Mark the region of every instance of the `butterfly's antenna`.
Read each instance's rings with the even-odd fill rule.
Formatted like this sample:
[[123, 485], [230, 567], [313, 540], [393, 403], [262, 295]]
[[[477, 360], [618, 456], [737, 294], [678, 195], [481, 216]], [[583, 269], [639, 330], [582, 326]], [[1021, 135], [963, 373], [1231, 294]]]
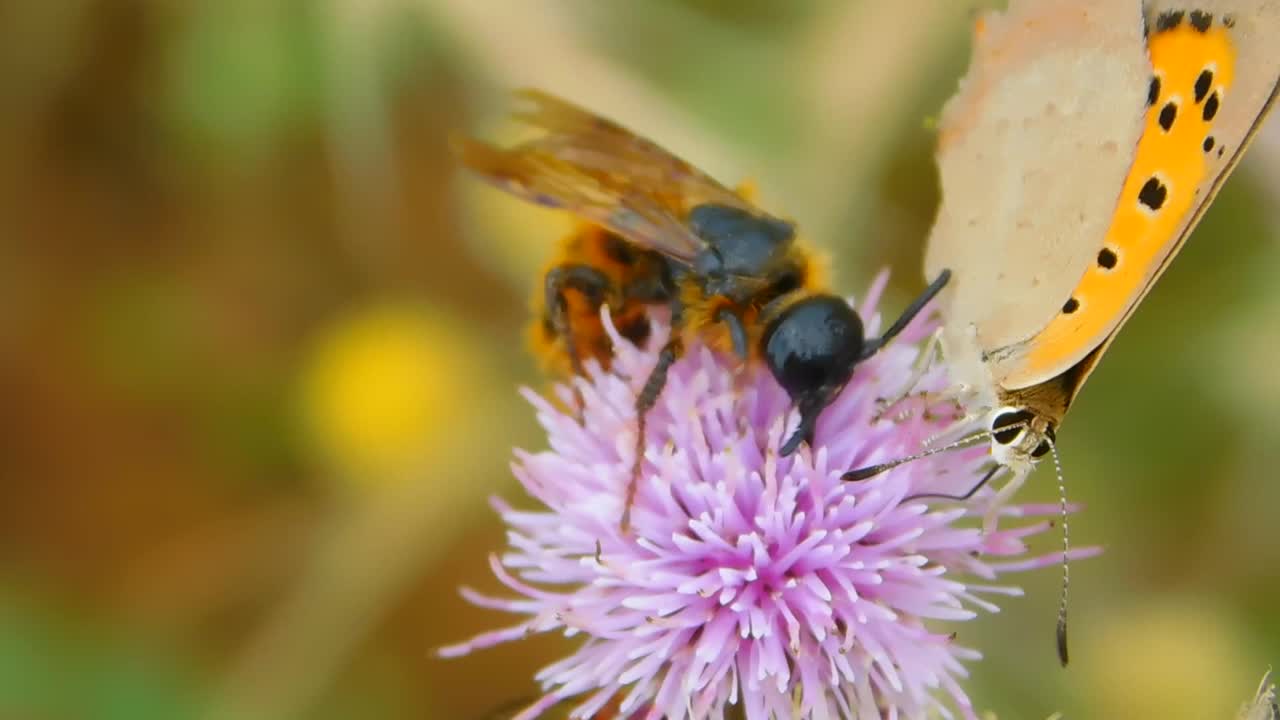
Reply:
[[893, 468], [913, 461], [966, 446], [977, 440], [989, 437], [992, 433], [988, 431], [981, 431], [943, 446], [928, 449], [919, 453], [897, 459], [884, 463], [868, 466], [850, 471], [842, 475], [842, 481], [859, 481], [867, 479]]
[[1060, 662], [1063, 667], [1068, 666], [1069, 658], [1067, 636], [1067, 619], [1069, 584], [1069, 531], [1068, 510], [1064, 476], [1058, 452], [1053, 438], [1046, 437], [1053, 459], [1058, 482], [1063, 541], [1062, 562], [1062, 580], [1056, 632], [1057, 650]]

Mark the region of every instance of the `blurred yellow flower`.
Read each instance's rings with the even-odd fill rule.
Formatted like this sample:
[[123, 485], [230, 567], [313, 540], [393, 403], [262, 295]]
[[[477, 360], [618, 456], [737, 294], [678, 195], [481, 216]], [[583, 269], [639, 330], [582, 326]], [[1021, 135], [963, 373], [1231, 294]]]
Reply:
[[463, 401], [466, 388], [476, 382], [477, 370], [468, 360], [470, 342], [458, 328], [434, 315], [408, 305], [390, 305], [356, 310], [324, 330], [307, 361], [301, 376], [302, 419], [313, 448], [331, 470], [360, 484], [397, 482], [417, 470], [468, 407]]

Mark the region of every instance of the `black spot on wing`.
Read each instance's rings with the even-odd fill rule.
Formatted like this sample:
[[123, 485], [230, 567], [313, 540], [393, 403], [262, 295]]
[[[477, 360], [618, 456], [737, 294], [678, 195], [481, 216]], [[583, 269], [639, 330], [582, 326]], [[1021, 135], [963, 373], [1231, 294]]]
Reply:
[[1153, 76], [1150, 82], [1147, 103], [1148, 107], [1154, 106], [1158, 99], [1161, 85], [1160, 78], [1156, 76]]
[[1075, 312], [1079, 309], [1079, 302], [1076, 298], [1072, 297], [1063, 305], [1062, 310], [1063, 314], [1071, 314]]
[[1208, 153], [1212, 150], [1215, 144], [1215, 139], [1211, 136], [1207, 136], [1203, 142], [1203, 145], [1202, 145], [1204, 152]]
[[1189, 16], [1191, 26], [1200, 33], [1206, 33], [1212, 24], [1212, 15], [1200, 10], [1192, 10]]
[[1104, 247], [1099, 253], [1097, 257], [1097, 262], [1100, 267], [1109, 270], [1114, 268], [1118, 262], [1118, 258], [1115, 252], [1109, 248]]
[[1213, 74], [1211, 70], [1205, 69], [1198, 76], [1194, 86], [1194, 97], [1197, 104], [1203, 102], [1212, 86]]
[[1159, 114], [1158, 121], [1162, 129], [1166, 132], [1171, 130], [1177, 115], [1177, 105], [1174, 101], [1170, 101], [1164, 105]]
[[1138, 196], [1139, 202], [1152, 211], [1160, 211], [1167, 198], [1168, 191], [1166, 186], [1156, 177], [1151, 177], [1143, 186], [1140, 190]]
[[1162, 32], [1172, 30], [1178, 27], [1181, 23], [1184, 17], [1184, 11], [1165, 11], [1160, 14], [1156, 21], [1156, 28], [1157, 32]]
[[1202, 114], [1204, 121], [1209, 122], [1215, 117], [1219, 107], [1218, 93], [1214, 92], [1204, 103]]

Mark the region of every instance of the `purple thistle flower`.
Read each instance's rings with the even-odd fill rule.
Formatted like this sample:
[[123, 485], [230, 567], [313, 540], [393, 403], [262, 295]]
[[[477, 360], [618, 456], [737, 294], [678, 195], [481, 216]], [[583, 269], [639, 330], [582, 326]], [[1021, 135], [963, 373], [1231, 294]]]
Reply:
[[[976, 717], [960, 682], [980, 652], [959, 645], [944, 623], [971, 619], [976, 609], [999, 610], [983, 596], [1022, 594], [1017, 588], [992, 583], [998, 574], [1056, 564], [1061, 553], [1028, 558], [1024, 538], [1048, 529], [1057, 505], [1006, 506], [1003, 517], [1041, 518], [1024, 525], [983, 534], [974, 521], [986, 511], [986, 489], [968, 503], [911, 500], [923, 492], [963, 493], [979, 480], [988, 458], [986, 444], [911, 462], [861, 482], [841, 481], [843, 471], [916, 453], [922, 444], [955, 424], [955, 407], [926, 407], [918, 394], [882, 418], [880, 398], [900, 396], [933, 324], [922, 319], [862, 366], [817, 424], [814, 446], [782, 459], [775, 450], [798, 419], [766, 368], [747, 367], [694, 343], [671, 369], [667, 384], [649, 418], [644, 467], [627, 534], [620, 527], [635, 442], [634, 398], [655, 362], [656, 352], [635, 348], [611, 331], [616, 350], [612, 373], [591, 367], [586, 378], [575, 379], [584, 402], [583, 420], [526, 390], [549, 437], [550, 451], [516, 454], [514, 474], [544, 509], [524, 511], [493, 501], [508, 527], [509, 550], [491, 561], [494, 574], [518, 597], [504, 600], [463, 588], [464, 597], [478, 605], [525, 616], [518, 624], [439, 651], [448, 658], [543, 631], [585, 636], [577, 652], [537, 673], [546, 695], [516, 717], [529, 720], [568, 698], [581, 699], [570, 717], [588, 718], [619, 697], [621, 718], [721, 718], [735, 704], [746, 718], [917, 718], [932, 713]], [[882, 274], [859, 310], [873, 335], [881, 321], [874, 309], [888, 276]], [[947, 387], [945, 368], [935, 363], [914, 389], [940, 391]], [[650, 348], [660, 347], [669, 329], [655, 321]], [[556, 388], [567, 406], [574, 401], [569, 388]]]

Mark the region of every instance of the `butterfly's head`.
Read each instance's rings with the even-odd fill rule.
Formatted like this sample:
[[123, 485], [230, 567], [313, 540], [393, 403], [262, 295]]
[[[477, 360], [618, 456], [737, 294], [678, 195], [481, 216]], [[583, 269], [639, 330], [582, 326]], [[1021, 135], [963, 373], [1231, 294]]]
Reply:
[[1019, 470], [1024, 468], [1028, 469], [1052, 450], [1051, 446], [1056, 439], [1056, 428], [1051, 420], [1026, 408], [1004, 406], [991, 412], [989, 428], [992, 440], [992, 454], [997, 463]]

